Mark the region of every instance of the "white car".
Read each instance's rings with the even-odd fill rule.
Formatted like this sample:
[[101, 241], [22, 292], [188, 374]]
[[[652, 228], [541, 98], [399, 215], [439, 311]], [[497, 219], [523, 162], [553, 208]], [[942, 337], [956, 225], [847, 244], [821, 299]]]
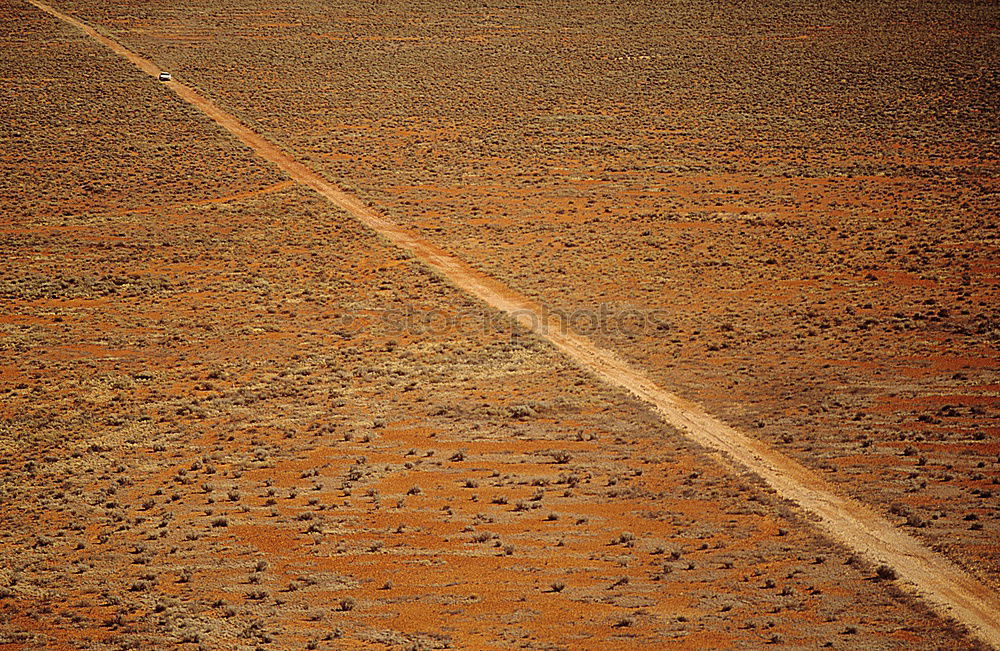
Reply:
[[172, 81], [172, 76], [170, 72], [160, 72], [158, 77], [159, 81], [164, 82], [168, 82]]

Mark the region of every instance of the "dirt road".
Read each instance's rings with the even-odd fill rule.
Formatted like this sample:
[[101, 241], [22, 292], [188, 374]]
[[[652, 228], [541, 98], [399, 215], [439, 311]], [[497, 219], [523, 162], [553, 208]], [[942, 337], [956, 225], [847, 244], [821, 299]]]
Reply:
[[[817, 517], [817, 524], [832, 538], [868, 557], [873, 562], [894, 567], [904, 585], [930, 602], [936, 609], [970, 627], [983, 641], [1000, 649], [1000, 599], [995, 593], [908, 534], [854, 500], [839, 495], [819, 476], [785, 455], [719, 421], [695, 405], [658, 386], [644, 374], [587, 339], [570, 333], [555, 314], [547, 317], [539, 305], [479, 271], [434, 244], [388, 220], [352, 196], [340, 190], [186, 84], [176, 80], [164, 85], [304, 186], [308, 186], [395, 245], [406, 250], [453, 285], [505, 313], [543, 337], [571, 359], [609, 384], [623, 388], [654, 406], [664, 420], [729, 463], [734, 462], [762, 478], [782, 496], [793, 501]], [[36, 0], [26, 0], [39, 9], [79, 29], [155, 78], [160, 73], [158, 66], [74, 18]]]

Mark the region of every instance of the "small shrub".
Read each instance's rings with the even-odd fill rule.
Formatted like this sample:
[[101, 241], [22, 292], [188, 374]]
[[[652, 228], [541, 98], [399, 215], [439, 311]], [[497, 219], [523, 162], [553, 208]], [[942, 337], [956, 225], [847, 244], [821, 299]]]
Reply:
[[879, 580], [887, 581], [889, 580], [897, 580], [897, 572], [891, 566], [883, 564], [876, 569], [876, 575]]
[[509, 413], [511, 418], [521, 420], [525, 420], [533, 417], [537, 415], [537, 413], [530, 405], [519, 405], [509, 408]]
[[634, 546], [635, 536], [633, 533], [626, 531], [620, 534], [616, 539], [612, 541], [612, 544], [621, 544], [629, 547]]

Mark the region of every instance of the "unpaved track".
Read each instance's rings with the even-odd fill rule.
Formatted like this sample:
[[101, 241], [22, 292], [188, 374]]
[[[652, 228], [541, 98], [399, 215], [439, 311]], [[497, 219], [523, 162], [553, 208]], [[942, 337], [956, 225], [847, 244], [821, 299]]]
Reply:
[[[966, 625], [982, 640], [1000, 649], [1000, 599], [998, 595], [935, 552], [855, 500], [838, 495], [822, 478], [787, 456], [719, 421], [696, 405], [661, 388], [642, 373], [585, 338], [572, 334], [556, 316], [542, 317], [546, 312], [536, 303], [473, 268], [455, 256], [379, 215], [354, 196], [344, 193], [189, 86], [176, 81], [165, 85], [301, 184], [311, 188], [392, 243], [405, 250], [459, 288], [507, 314], [545, 338], [575, 362], [608, 383], [622, 387], [655, 407], [664, 419], [693, 440], [760, 476], [781, 495], [818, 517], [817, 523], [833, 538], [873, 560], [894, 567], [905, 585], [929, 601], [936, 609]], [[37, 8], [81, 30], [155, 78], [160, 68], [85, 24], [37, 0], [25, 0]]]

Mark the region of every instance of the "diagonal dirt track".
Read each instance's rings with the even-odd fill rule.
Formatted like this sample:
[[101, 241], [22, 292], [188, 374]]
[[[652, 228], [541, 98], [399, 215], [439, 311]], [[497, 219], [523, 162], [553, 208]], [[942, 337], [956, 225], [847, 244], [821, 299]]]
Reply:
[[[453, 255], [379, 215], [356, 198], [340, 190], [186, 84], [171, 81], [168, 87], [254, 150], [259, 155], [277, 165], [297, 183], [308, 186], [395, 245], [407, 251], [457, 287], [505, 313], [545, 338], [571, 359], [606, 382], [625, 389], [654, 406], [666, 422], [684, 432], [690, 438], [761, 477], [782, 496], [793, 501], [817, 517], [817, 523], [834, 539], [866, 555], [872, 561], [893, 566], [907, 585], [942, 612], [967, 625], [985, 642], [1000, 649], [1000, 597], [945, 559], [858, 502], [839, 495], [819, 476], [785, 455], [719, 421], [699, 407], [659, 387], [645, 375], [587, 339], [570, 333], [557, 316], [545, 316], [541, 306], [475, 269]], [[78, 20], [36, 0], [26, 0], [35, 7], [75, 27], [154, 77], [160, 71], [154, 62], [144, 58]]]

